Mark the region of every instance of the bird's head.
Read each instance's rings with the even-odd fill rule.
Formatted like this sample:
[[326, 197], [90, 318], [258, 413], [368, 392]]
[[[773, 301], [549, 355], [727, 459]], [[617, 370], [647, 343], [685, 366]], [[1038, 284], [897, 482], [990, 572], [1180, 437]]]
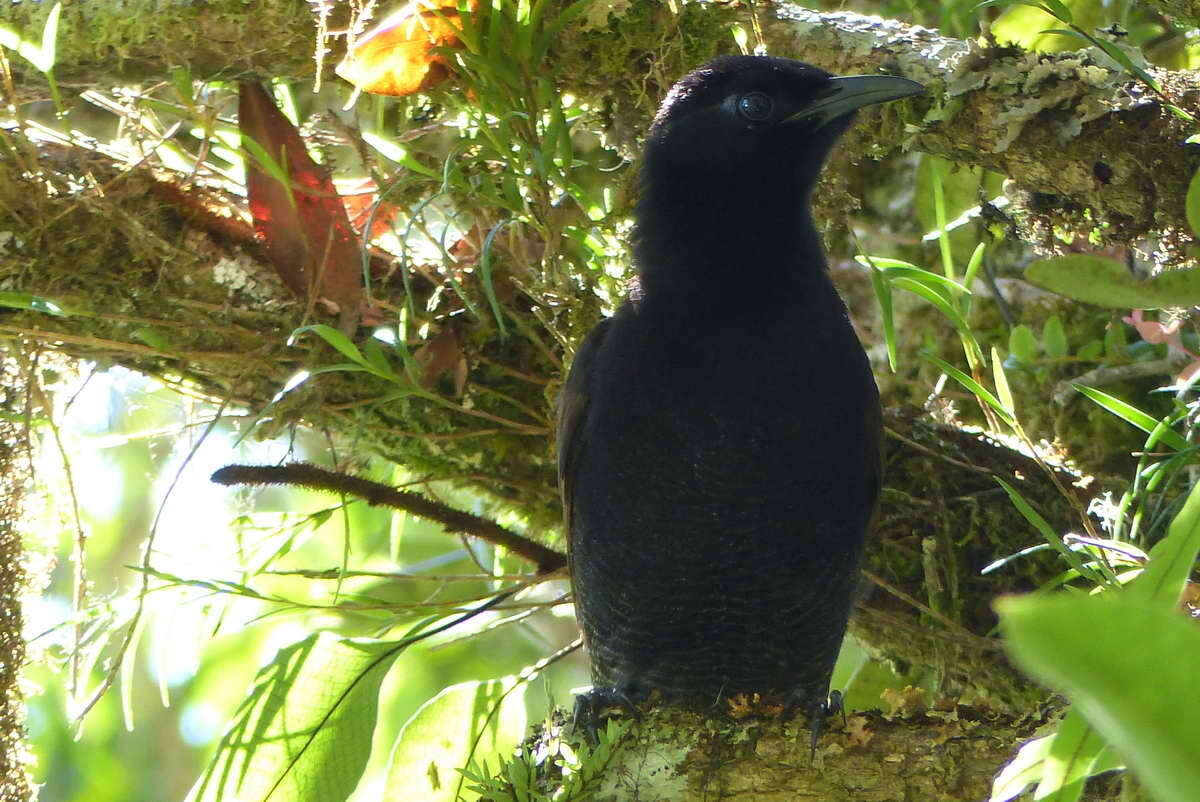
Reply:
[[793, 60], [760, 56], [725, 56], [689, 73], [669, 91], [650, 129], [646, 152], [649, 181], [676, 181], [682, 175], [704, 175], [709, 182], [741, 176], [755, 183], [765, 177], [790, 182], [804, 195], [811, 187], [830, 149], [849, 124], [858, 108], [922, 93], [924, 87], [909, 79], [880, 75], [839, 77], [815, 67]]
[[726, 284], [713, 279], [732, 265], [754, 265], [755, 274], [764, 281], [806, 281], [825, 272], [820, 239], [811, 220], [808, 200], [828, 154], [859, 108], [924, 92], [920, 84], [906, 79], [882, 75], [838, 77], [812, 66], [789, 59], [727, 55], [685, 76], [668, 93], [651, 127], [646, 144], [634, 241], [642, 288], [646, 297], [659, 292], [721, 293]]

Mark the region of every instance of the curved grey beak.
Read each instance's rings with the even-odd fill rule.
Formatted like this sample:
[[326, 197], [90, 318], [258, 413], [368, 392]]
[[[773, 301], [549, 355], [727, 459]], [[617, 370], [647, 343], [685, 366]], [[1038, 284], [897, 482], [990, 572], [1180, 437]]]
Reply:
[[859, 75], [832, 78], [828, 87], [814, 99], [808, 107], [788, 118], [784, 122], [810, 122], [819, 128], [862, 107], [891, 101], [924, 93], [925, 87], [916, 81], [900, 77], [880, 75]]

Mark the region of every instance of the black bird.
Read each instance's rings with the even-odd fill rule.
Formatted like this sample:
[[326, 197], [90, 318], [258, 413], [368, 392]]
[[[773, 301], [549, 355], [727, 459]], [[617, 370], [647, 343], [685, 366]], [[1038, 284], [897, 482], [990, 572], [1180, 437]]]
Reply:
[[852, 606], [861, 554], [881, 488], [881, 410], [870, 366], [832, 283], [808, 203], [823, 163], [858, 108], [923, 92], [916, 82], [889, 76], [838, 77], [797, 61], [769, 57], [725, 56], [687, 75], [671, 89], [652, 124], [646, 145], [633, 243], [640, 289], [582, 342], [561, 395], [558, 426], [559, 464], [577, 614], [590, 655], [595, 690], [581, 700], [580, 715], [612, 702], [632, 704], [654, 690], [674, 704], [708, 706], [734, 694], [755, 692], [809, 712], [815, 738], [826, 708], [830, 679]]

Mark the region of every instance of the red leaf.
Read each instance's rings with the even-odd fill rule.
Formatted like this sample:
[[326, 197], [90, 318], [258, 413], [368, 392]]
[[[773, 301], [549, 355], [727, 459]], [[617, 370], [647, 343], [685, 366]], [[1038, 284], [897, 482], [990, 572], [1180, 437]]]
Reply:
[[[239, 124], [246, 153], [247, 194], [256, 237], [263, 245], [273, 267], [290, 290], [301, 298], [324, 301], [339, 311], [339, 327], [350, 334], [358, 325], [362, 290], [360, 250], [344, 206], [326, 170], [311, 159], [296, 128], [275, 105], [266, 90], [256, 82], [240, 83]], [[257, 148], [246, 144], [247, 138], [257, 144]]]

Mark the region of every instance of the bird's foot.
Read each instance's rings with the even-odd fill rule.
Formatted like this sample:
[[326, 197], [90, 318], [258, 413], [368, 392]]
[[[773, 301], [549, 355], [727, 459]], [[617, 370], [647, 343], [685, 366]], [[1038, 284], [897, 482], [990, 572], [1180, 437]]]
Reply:
[[810, 765], [814, 762], [818, 741], [824, 730], [826, 719], [831, 716], [840, 713], [843, 719], [843, 726], [847, 725], [842, 693], [838, 690], [831, 690], [826, 698], [819, 698], [805, 702], [798, 700], [793, 701], [785, 712], [785, 718], [801, 707], [805, 707], [809, 725], [810, 739]]
[[613, 713], [619, 711], [636, 716], [637, 695], [644, 700], [644, 695], [633, 694], [629, 689], [611, 686], [596, 687], [576, 697], [573, 717], [576, 732], [581, 733], [588, 744], [594, 747], [598, 742], [598, 731]]

